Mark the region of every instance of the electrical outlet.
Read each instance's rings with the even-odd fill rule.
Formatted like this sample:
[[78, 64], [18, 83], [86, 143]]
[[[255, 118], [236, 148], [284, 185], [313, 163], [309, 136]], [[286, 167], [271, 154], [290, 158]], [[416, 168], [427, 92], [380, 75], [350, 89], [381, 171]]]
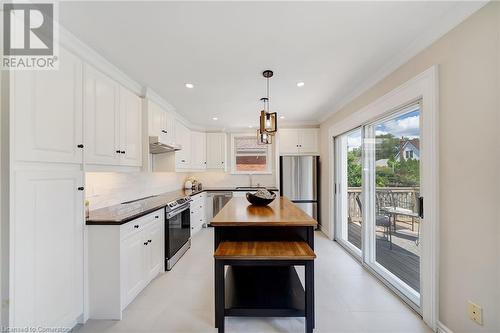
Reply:
[[480, 325], [483, 325], [482, 314], [482, 307], [470, 301], [468, 301], [467, 311], [470, 319]]

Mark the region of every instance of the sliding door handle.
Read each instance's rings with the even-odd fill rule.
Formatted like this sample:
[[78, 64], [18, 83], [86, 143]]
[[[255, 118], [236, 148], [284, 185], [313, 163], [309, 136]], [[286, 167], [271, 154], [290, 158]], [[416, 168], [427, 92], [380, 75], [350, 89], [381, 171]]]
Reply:
[[423, 197], [419, 197], [418, 214], [420, 218], [424, 218], [424, 199]]

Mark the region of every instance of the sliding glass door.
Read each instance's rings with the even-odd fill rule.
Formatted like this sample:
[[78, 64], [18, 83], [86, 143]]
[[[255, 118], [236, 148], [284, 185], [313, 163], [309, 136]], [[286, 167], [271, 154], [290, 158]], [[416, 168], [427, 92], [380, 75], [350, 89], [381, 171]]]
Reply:
[[363, 238], [363, 220], [361, 211], [362, 189], [361, 185], [362, 181], [362, 149], [361, 144], [362, 132], [361, 128], [359, 128], [335, 138], [336, 164], [335, 169], [337, 173], [336, 178], [338, 180], [335, 187], [336, 195], [336, 208], [338, 224], [337, 233], [337, 241], [341, 243], [355, 255], [361, 258]]
[[420, 181], [420, 145], [421, 135], [420, 131], [421, 109], [420, 103], [414, 103], [373, 122], [335, 138], [335, 178], [336, 238], [339, 243], [355, 254], [359, 255], [363, 263], [371, 269], [382, 279], [393, 287], [418, 307], [420, 306], [420, 226], [422, 222], [419, 215]]

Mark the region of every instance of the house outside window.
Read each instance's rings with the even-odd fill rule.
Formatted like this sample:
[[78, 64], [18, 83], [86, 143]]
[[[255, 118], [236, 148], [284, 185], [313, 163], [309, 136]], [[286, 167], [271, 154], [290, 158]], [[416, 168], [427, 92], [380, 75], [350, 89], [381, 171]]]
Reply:
[[244, 133], [240, 134], [231, 134], [231, 171], [235, 174], [272, 174], [272, 145], [267, 145], [259, 144], [256, 135], [252, 133]]
[[405, 152], [406, 154], [406, 159], [413, 159], [413, 152], [414, 151], [410, 150]]

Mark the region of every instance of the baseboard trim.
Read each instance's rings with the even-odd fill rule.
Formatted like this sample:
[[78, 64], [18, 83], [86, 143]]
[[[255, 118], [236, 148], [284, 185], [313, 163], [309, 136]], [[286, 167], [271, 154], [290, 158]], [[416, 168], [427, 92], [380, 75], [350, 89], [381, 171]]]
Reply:
[[443, 322], [438, 321], [437, 326], [437, 333], [452, 333], [454, 332], [442, 323]]

